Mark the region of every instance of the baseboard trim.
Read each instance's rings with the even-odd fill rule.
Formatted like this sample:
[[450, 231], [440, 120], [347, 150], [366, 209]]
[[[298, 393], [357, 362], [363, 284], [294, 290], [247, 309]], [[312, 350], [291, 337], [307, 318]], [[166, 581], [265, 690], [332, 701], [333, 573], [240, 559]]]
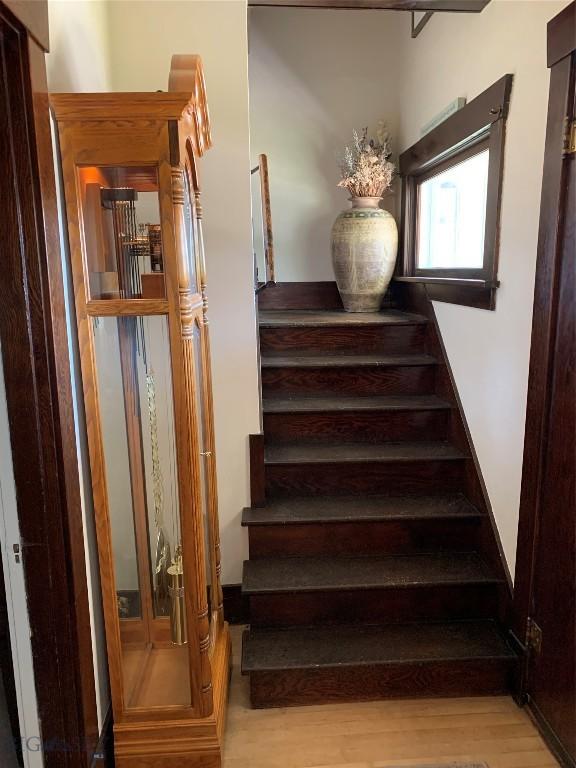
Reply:
[[224, 618], [230, 625], [246, 624], [250, 623], [249, 599], [242, 594], [242, 588], [241, 584], [231, 584], [222, 586], [223, 594]]
[[[279, 282], [267, 284], [257, 295], [258, 310], [342, 310], [343, 306], [335, 281], [296, 282]], [[384, 297], [381, 306], [383, 310], [394, 306], [392, 291], [390, 289]]]
[[335, 310], [342, 309], [342, 304], [335, 281], [320, 281], [318, 282], [279, 282], [265, 286], [265, 290], [258, 293], [258, 309], [263, 310]]
[[91, 761], [90, 768], [114, 768], [115, 764], [114, 757], [113, 723], [112, 710], [110, 705], [105, 716], [100, 736]]
[[563, 768], [576, 768], [576, 762], [572, 756], [568, 753], [535, 703], [528, 697], [526, 708], [546, 744]]

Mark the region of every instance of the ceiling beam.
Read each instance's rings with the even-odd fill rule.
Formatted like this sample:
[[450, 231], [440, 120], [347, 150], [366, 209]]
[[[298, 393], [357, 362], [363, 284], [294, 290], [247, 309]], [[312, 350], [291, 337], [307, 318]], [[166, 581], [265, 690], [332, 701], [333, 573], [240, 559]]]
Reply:
[[481, 12], [490, 0], [248, 0], [248, 5], [254, 7], [258, 6], [304, 8], [339, 9], [357, 10], [364, 9], [374, 9], [414, 11], [453, 12], [464, 12], [477, 13]]

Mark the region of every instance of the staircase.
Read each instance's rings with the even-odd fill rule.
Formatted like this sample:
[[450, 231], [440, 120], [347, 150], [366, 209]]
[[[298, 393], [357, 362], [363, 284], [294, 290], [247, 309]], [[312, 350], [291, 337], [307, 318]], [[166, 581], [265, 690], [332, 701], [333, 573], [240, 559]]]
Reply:
[[514, 655], [501, 629], [508, 593], [505, 575], [439, 339], [429, 316], [392, 309], [378, 313], [354, 315], [332, 310], [259, 311], [264, 431], [252, 439], [252, 507], [244, 510], [242, 523], [249, 531], [250, 559], [244, 564], [243, 593], [249, 598], [251, 627], [244, 635], [242, 669], [249, 676], [252, 706], [265, 707], [396, 697], [498, 694], [508, 690]]

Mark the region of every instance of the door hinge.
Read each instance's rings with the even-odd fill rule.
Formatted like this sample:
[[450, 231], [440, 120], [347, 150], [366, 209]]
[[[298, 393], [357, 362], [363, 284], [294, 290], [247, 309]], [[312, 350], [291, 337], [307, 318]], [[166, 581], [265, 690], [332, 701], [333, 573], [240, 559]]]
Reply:
[[576, 154], [576, 118], [565, 117], [565, 128], [563, 140], [563, 154], [566, 155]]
[[537, 654], [541, 653], [542, 641], [542, 630], [530, 616], [527, 620], [526, 636], [525, 643], [528, 649]]

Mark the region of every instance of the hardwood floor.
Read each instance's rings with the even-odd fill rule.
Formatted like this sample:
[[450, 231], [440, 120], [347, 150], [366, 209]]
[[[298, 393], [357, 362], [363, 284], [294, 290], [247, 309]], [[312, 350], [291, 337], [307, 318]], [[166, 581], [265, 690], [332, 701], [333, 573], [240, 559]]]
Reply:
[[439, 762], [449, 768], [452, 760], [485, 761], [489, 768], [557, 768], [558, 764], [547, 749], [525, 711], [519, 709], [510, 697], [402, 700], [270, 709], [250, 709], [248, 678], [241, 676], [239, 668], [242, 627], [236, 626], [231, 628], [234, 648], [234, 665], [225, 741], [224, 768], [393, 768], [410, 768]]

